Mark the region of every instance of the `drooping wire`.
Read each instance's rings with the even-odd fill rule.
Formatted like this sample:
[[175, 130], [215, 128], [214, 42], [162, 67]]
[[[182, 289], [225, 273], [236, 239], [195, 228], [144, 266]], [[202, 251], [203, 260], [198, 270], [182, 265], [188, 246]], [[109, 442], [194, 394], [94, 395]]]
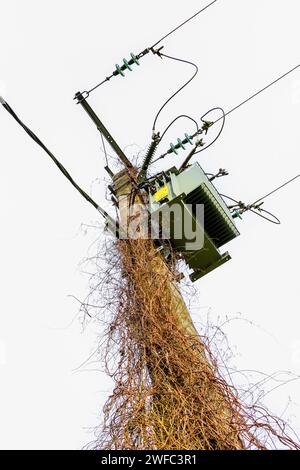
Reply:
[[[226, 198], [230, 200], [236, 204], [232, 206], [229, 206], [230, 209], [241, 209], [242, 207], [242, 213], [248, 211], [249, 211], [257, 215], [265, 220], [269, 222], [277, 225], [281, 224], [281, 222], [275, 215], [268, 211], [260, 207], [255, 210], [254, 205], [250, 205], [246, 206], [245, 204], [240, 201], [238, 201], [231, 197], [224, 194], [219, 194], [224, 198]], [[263, 215], [262, 212], [267, 213], [270, 217], [270, 218]]]
[[[256, 97], [281, 80], [293, 72], [300, 67], [300, 64], [299, 64], [293, 68], [276, 79], [264, 87], [236, 106], [227, 112], [226, 112], [224, 117], [225, 117], [232, 113]], [[213, 123], [216, 124], [219, 120], [223, 119], [223, 117], [221, 117], [216, 121]]]
[[238, 206], [240, 205], [240, 201], [238, 201], [235, 199], [229, 196], [224, 194], [221, 194], [219, 195], [228, 199], [233, 202]]
[[[262, 218], [267, 221], [277, 225], [280, 225], [281, 223], [280, 219], [270, 212], [264, 209], [260, 208], [259, 210], [260, 212], [257, 212], [256, 210], [252, 209], [250, 209], [250, 213], [251, 212]], [[271, 218], [264, 216], [261, 212], [268, 214]]]
[[[193, 156], [200, 153], [204, 150], [205, 150], [211, 146], [217, 141], [221, 134], [224, 128], [225, 122], [224, 110], [222, 108], [216, 107], [217, 108], [213, 108], [204, 114], [201, 118], [202, 124], [203, 122], [202, 128], [196, 133], [199, 134], [203, 134], [204, 132], [207, 133], [209, 128], [212, 126], [213, 122], [211, 122], [204, 120], [204, 116], [205, 117], [211, 112], [217, 110], [221, 110], [223, 115], [223, 122], [220, 130], [218, 134], [214, 140], [209, 144], [205, 146], [202, 138], [198, 141], [193, 149], [188, 155], [183, 162], [179, 170], [181, 171], [186, 168]], [[200, 151], [196, 149], [200, 147]]]
[[164, 54], [160, 52], [159, 56], [167, 58], [171, 60], [172, 60], [191, 65], [195, 68], [195, 71], [191, 78], [182, 86], [174, 93], [173, 93], [161, 107], [157, 113], [154, 120], [152, 129], [155, 133], [155, 129], [158, 118], [160, 114], [167, 104], [195, 78], [198, 72], [198, 66], [195, 64], [189, 61], [181, 59]]
[[[192, 151], [188, 158], [188, 161], [194, 155], [201, 152], [206, 149], [210, 146], [213, 145], [220, 136], [223, 130], [225, 122], [225, 118], [232, 113], [248, 102], [256, 97], [275, 84], [299, 68], [300, 64], [298, 65], [282, 75], [275, 80], [270, 83], [242, 102], [230, 110], [226, 112], [221, 108], [214, 108], [204, 115], [203, 114], [202, 119], [210, 112], [215, 109], [221, 109], [222, 111], [222, 116], [215, 121], [210, 123], [210, 128], [223, 119], [222, 127], [216, 139], [207, 146], [196, 152]], [[165, 154], [156, 159], [151, 163], [154, 163], [165, 156]], [[183, 163], [182, 167], [185, 165]]]
[[3, 106], [25, 131], [49, 156], [62, 173], [76, 189], [92, 206], [96, 208], [105, 219], [109, 216], [87, 193], [73, 180], [73, 179], [67, 170], [53, 154], [36, 135], [36, 134], [23, 123], [6, 101], [1, 98], [0, 101]]
[[[223, 122], [220, 131], [216, 137], [211, 143], [197, 151], [197, 148], [203, 146], [202, 139], [198, 142], [194, 148], [189, 154], [182, 164], [180, 168], [181, 170], [185, 168], [193, 156], [208, 148], [214, 144], [220, 136], [224, 128], [225, 122], [225, 113], [223, 109], [219, 107], [215, 107], [210, 110], [204, 114], [201, 118], [203, 125], [200, 129], [198, 123], [194, 120], [193, 120], [197, 125], [197, 129], [196, 133], [192, 135], [193, 138], [204, 133], [207, 133], [207, 130], [215, 123], [205, 121], [204, 118], [211, 112], [219, 109], [222, 113]], [[164, 154], [153, 160], [152, 165], [158, 161], [166, 156], [168, 154]], [[176, 119], [167, 127], [167, 129], [171, 126]], [[191, 119], [193, 118], [188, 117]]]
[[201, 117], [201, 121], [204, 122], [204, 118], [210, 113], [218, 110], [222, 112], [222, 116], [216, 121], [215, 120], [214, 124], [222, 119], [222, 125], [219, 132], [213, 141], [196, 152], [195, 153], [194, 155], [198, 154], [205, 150], [206, 150], [210, 147], [218, 140], [222, 133], [224, 129], [226, 117], [226, 114], [222, 107], [216, 107], [211, 109], [207, 112]]
[[177, 116], [175, 119], [172, 120], [172, 121], [166, 128], [163, 132], [161, 136], [161, 141], [167, 132], [176, 121], [182, 118], [185, 118], [190, 120], [194, 122], [195, 125], [198, 133], [199, 129], [199, 126], [196, 120], [193, 118], [187, 115], [183, 115], [185, 114]]
[[[231, 208], [242, 208], [243, 212], [249, 210], [257, 215], [258, 215], [273, 223], [280, 223], [280, 220], [275, 216], [269, 212], [264, 209], [260, 207], [263, 201], [272, 195], [285, 187], [300, 177], [300, 173], [294, 177], [277, 187], [273, 190], [264, 196], [258, 199], [254, 202], [252, 204], [246, 205], [242, 203], [242, 202], [235, 199], [226, 195], [221, 194], [221, 196], [226, 198], [230, 200], [235, 203], [235, 206], [231, 206]], [[275, 222], [262, 215], [260, 212], [262, 212], [266, 213], [272, 217], [277, 221]]]
[[158, 44], [171, 35], [186, 24], [203, 12], [218, 1], [219, 0], [215, 0], [213, 1], [197, 12], [178, 26], [176, 27], [161, 38], [149, 49], [151, 49], [157, 46]]
[[[205, 116], [211, 112], [218, 109], [222, 110], [222, 116], [215, 121], [212, 122], [210, 128], [221, 120], [222, 120], [222, 126], [217, 136], [210, 144], [191, 154], [190, 158], [195, 155], [200, 153], [208, 148], [213, 145], [220, 136], [224, 128], [225, 122], [226, 117], [253, 99], [284, 78], [293, 72], [300, 67], [300, 64], [299, 64], [267, 85], [251, 96], [238, 105], [233, 108], [226, 113], [222, 108], [213, 108], [201, 117], [201, 121], [203, 122]], [[185, 165], [181, 165], [183, 167], [188, 163], [185, 161]]]
[[[148, 47], [139, 53], [136, 57], [138, 59], [142, 58], [150, 52], [154, 52], [155, 54], [154, 47], [156, 46], [162, 41], [171, 35], [186, 24], [199, 15], [219, 0], [214, 0], [193, 15], [178, 26], [169, 32], [157, 41], [150, 47]], [[106, 77], [106, 78], [96, 85], [89, 90], [82, 93], [85, 93], [85, 97], [88, 98], [89, 94], [91, 93], [104, 84], [108, 82], [112, 77], [113, 79], [114, 74], [110, 74], [112, 75]]]

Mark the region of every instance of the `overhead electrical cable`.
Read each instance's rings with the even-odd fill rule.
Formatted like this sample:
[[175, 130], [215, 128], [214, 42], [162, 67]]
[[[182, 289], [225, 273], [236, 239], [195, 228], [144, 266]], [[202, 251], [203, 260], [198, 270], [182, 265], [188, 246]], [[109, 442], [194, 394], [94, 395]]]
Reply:
[[[279, 77], [264, 87], [236, 106], [230, 110], [226, 112], [224, 117], [225, 117], [232, 113], [262, 93], [272, 86], [277, 83], [290, 74], [300, 67], [300, 64], [297, 65], [290, 70]], [[223, 116], [217, 120], [212, 124], [215, 124], [222, 119], [223, 119]]]
[[[204, 118], [207, 114], [215, 110], [220, 109], [222, 112], [222, 116], [216, 120], [209, 123], [209, 128], [210, 128], [222, 120], [223, 122], [220, 131], [217, 136], [210, 144], [203, 148], [190, 154], [187, 158], [190, 160], [192, 156], [205, 150], [216, 142], [216, 141], [220, 136], [223, 130], [225, 122], [225, 118], [232, 113], [241, 107], [245, 104], [252, 100], [265, 91], [271, 87], [296, 70], [300, 68], [300, 64], [297, 65], [264, 87], [230, 110], [226, 112], [220, 107], [213, 108], [206, 113], [202, 116], [201, 121], [205, 123]], [[168, 154], [163, 154], [151, 163], [156, 162], [162, 158], [163, 158]], [[182, 167], [187, 164], [186, 159]]]
[[256, 204], [257, 204], [263, 200], [264, 200], [275, 193], [276, 192], [288, 185], [298, 178], [300, 177], [300, 174], [297, 175], [288, 181], [284, 183], [266, 195], [262, 197], [253, 203]]
[[[266, 220], [275, 224], [281, 224], [280, 220], [273, 214], [262, 208], [261, 205], [263, 204], [264, 200], [283, 188], [291, 183], [300, 177], [300, 173], [294, 177], [276, 188], [264, 196], [258, 199], [251, 204], [246, 205], [244, 203], [224, 194], [220, 194], [221, 196], [226, 198], [235, 203], [235, 204], [229, 207], [229, 208], [239, 212], [239, 215], [247, 211], [250, 211], [255, 214], [265, 219]], [[264, 216], [262, 212], [270, 216], [271, 218]]]
[[199, 150], [194, 154], [196, 154], [200, 153], [205, 150], [212, 146], [219, 138], [221, 135], [224, 129], [226, 117], [226, 114], [222, 107], [215, 107], [210, 110], [201, 117], [201, 121], [205, 123], [204, 118], [205, 117], [210, 113], [214, 111], [221, 111], [222, 115], [218, 120], [218, 123], [222, 118], [222, 125], [219, 132], [213, 141]]
[[131, 70], [131, 65], [135, 64], [139, 65], [139, 60], [150, 52], [156, 54], [157, 52], [154, 48], [165, 39], [170, 36], [174, 33], [192, 20], [218, 1], [219, 0], [214, 0], [198, 11], [182, 23], [170, 31], [151, 46], [143, 50], [139, 54], [135, 55], [131, 53], [131, 58], [128, 62], [126, 59], [123, 59], [124, 65], [120, 66], [116, 65], [116, 70], [110, 75], [103, 80], [87, 91], [82, 92], [87, 99], [90, 93], [91, 93], [107, 82], [115, 76], [120, 75], [124, 75], [124, 70]]
[[0, 98], [0, 102], [3, 106], [25, 131], [49, 156], [62, 173], [82, 196], [94, 207], [95, 207], [100, 214], [107, 220], [110, 217], [107, 212], [100, 207], [81, 187], [77, 184], [66, 169], [47, 147], [44, 144], [36, 135], [33, 131], [28, 128], [20, 119], [9, 105], [1, 96]]
[[214, 0], [209, 4], [204, 7], [186, 20], [182, 23], [173, 29], [161, 38], [154, 44], [152, 45], [150, 49], [154, 48], [155, 47], [161, 42], [168, 37], [178, 30], [193, 19], [203, 12], [218, 1], [219, 0]]
[[[200, 128], [197, 122], [192, 118], [188, 116], [182, 115], [182, 117], [186, 117], [193, 120], [197, 126], [197, 131], [189, 137], [192, 139], [205, 133], [206, 134], [208, 130], [213, 124], [213, 122], [208, 122], [203, 119], [210, 113], [214, 111], [221, 111], [222, 113], [223, 122], [219, 132], [213, 141], [199, 150], [196, 150], [206, 144], [202, 143], [202, 139], [196, 143], [196, 147], [189, 153], [187, 157], [184, 161], [180, 168], [183, 169], [188, 164], [190, 160], [195, 154], [199, 153], [213, 145], [217, 140], [220, 136], [223, 131], [225, 124], [225, 111], [219, 107], [215, 107], [210, 110], [204, 114], [201, 118], [201, 122], [203, 123], [202, 128]], [[156, 159], [152, 163], [152, 164], [165, 157], [169, 152], [161, 155]], [[171, 126], [180, 116], [179, 116], [173, 120], [166, 129], [163, 134], [162, 137]]]
[[[280, 226], [281, 222], [275, 215], [268, 211], [264, 209], [259, 209], [259, 213], [257, 210], [251, 209], [250, 208], [250, 212], [251, 212], [264, 219], [267, 221]], [[264, 216], [261, 212], [268, 214], [271, 218]]]
[[[224, 198], [226, 198], [235, 203], [234, 205], [230, 206], [227, 207], [232, 210], [233, 210], [233, 214], [232, 212], [233, 217], [237, 217], [241, 218], [240, 215], [247, 211], [249, 211], [259, 216], [267, 221], [277, 225], [281, 224], [281, 222], [275, 215], [270, 212], [266, 210], [256, 206], [256, 209], [254, 204], [250, 205], [248, 205], [244, 204], [244, 203], [224, 194], [219, 194]], [[267, 213], [270, 217], [270, 218], [263, 215], [262, 212]]]
[[196, 76], [199, 70], [197, 65], [192, 62], [182, 59], [174, 57], [161, 53], [159, 53], [159, 56], [167, 58], [171, 60], [177, 61], [183, 63], [191, 65], [195, 68], [195, 71], [191, 78], [186, 82], [174, 93], [170, 96], [160, 108], [155, 117], [152, 128], [153, 132], [155, 132], [156, 124], [159, 116], [162, 111], [169, 102], [193, 80]]
[[188, 115], [183, 114], [178, 116], [174, 119], [172, 121], [166, 128], [163, 132], [160, 139], [162, 140], [165, 135], [167, 132], [176, 121], [182, 118], [185, 118], [191, 120], [195, 124], [197, 132], [199, 131], [199, 126], [196, 120]]

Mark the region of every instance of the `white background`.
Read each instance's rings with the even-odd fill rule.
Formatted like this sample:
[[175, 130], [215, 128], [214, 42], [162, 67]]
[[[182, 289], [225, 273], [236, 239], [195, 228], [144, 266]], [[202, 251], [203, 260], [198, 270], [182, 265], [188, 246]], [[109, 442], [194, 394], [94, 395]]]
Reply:
[[[93, 429], [100, 421], [101, 409], [110, 386], [106, 376], [96, 371], [74, 371], [96, 347], [97, 323], [83, 332], [77, 318], [78, 304], [70, 295], [82, 298], [88, 293], [88, 280], [80, 271], [79, 264], [98, 232], [92, 231], [85, 236], [79, 225], [95, 223], [99, 216], [76, 192], [43, 152], [1, 107], [0, 112], [0, 149], [1, 155], [0, 186], [1, 216], [0, 268], [1, 292], [0, 345], [0, 447], [6, 449], [79, 449], [93, 438]], [[82, 109], [72, 101], [74, 92], [88, 88], [112, 72], [115, 64], [150, 45], [179, 22], [205, 5], [204, 1], [115, 1], [1, 0], [0, 59], [0, 92], [19, 115], [60, 159], [77, 181], [99, 201], [104, 201], [105, 192], [103, 162], [98, 133]], [[239, 225], [242, 236], [230, 244], [231, 261], [197, 283], [201, 301], [194, 318], [205, 320], [208, 309], [221, 320], [241, 313], [243, 320], [230, 323], [225, 330], [237, 354], [233, 362], [239, 368], [266, 372], [287, 371], [300, 375], [299, 288], [299, 181], [266, 200], [266, 208], [276, 213], [283, 222], [281, 226], [271, 225], [248, 213]], [[161, 116], [158, 127], [161, 131], [177, 114], [188, 113], [197, 118], [213, 106], [221, 105], [227, 110], [299, 62], [299, 25], [300, 5], [298, 0], [220, 0], [197, 19], [163, 42], [166, 53], [194, 61], [199, 65], [199, 75], [189, 88], [173, 101]], [[201, 164], [210, 173], [224, 166], [231, 174], [216, 184], [226, 194], [251, 202], [299, 172], [300, 70], [229, 117], [223, 135], [216, 145], [201, 155]], [[125, 79], [115, 78], [92, 96], [90, 101], [122, 147], [133, 144], [125, 150], [130, 158], [149, 143], [153, 118], [160, 105], [191, 73], [190, 67], [149, 55]], [[295, 380], [266, 396], [266, 402], [279, 416], [292, 399], [285, 415], [300, 430], [299, 381]], [[160, 151], [166, 151], [168, 143], [194, 130], [188, 121], [180, 121], [170, 132]], [[162, 167], [167, 168], [181, 161], [182, 155], [165, 160]], [[283, 374], [282, 379], [294, 378]]]

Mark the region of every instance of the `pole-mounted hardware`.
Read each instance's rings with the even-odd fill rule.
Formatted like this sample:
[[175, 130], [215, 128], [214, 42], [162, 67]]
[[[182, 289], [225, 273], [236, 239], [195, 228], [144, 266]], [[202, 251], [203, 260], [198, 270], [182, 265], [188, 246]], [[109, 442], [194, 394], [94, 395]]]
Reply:
[[161, 140], [160, 134], [159, 132], [155, 133], [155, 131], [152, 136], [152, 141], [149, 147], [143, 162], [138, 178], [141, 181], [146, 178], [148, 168], [151, 163], [152, 160], [155, 152]]
[[125, 77], [124, 71], [128, 70], [131, 71], [133, 71], [132, 70], [131, 66], [134, 65], [134, 64], [139, 66], [140, 64], [138, 60], [138, 58], [134, 53], [130, 53], [131, 58], [128, 62], [124, 57], [123, 61], [123, 65], [121, 66], [120, 67], [117, 63], [116, 65], [116, 69], [113, 73], [113, 76], [122, 75], [120, 76]]
[[209, 178], [211, 182], [215, 179], [218, 178], [229, 175], [229, 173], [224, 169], [220, 168], [218, 172], [214, 175], [213, 175]]
[[246, 204], [241, 201], [236, 201], [238, 202], [234, 205], [229, 206], [227, 207], [231, 210], [231, 214], [234, 219], [238, 218], [242, 219], [242, 215], [246, 212], [249, 211], [261, 217], [269, 222], [271, 222], [277, 225], [281, 223], [279, 219], [273, 214], [269, 212], [261, 207], [264, 203], [264, 201], [260, 202], [261, 203]]
[[[176, 144], [170, 143], [170, 148], [156, 160], [154, 161], [156, 161], [165, 157], [168, 155], [173, 154], [178, 155], [178, 150], [182, 149], [185, 150], [185, 149], [184, 145], [189, 144], [193, 144], [192, 140], [196, 137], [200, 135], [205, 134], [205, 136], [208, 132], [209, 128], [213, 126], [214, 122], [207, 121], [203, 121], [203, 124], [201, 128], [194, 133], [195, 134], [190, 135], [186, 133], [184, 134], [184, 138], [182, 141], [179, 137]], [[204, 145], [203, 139], [201, 139], [196, 143], [197, 147], [205, 146]], [[194, 153], [193, 151], [192, 156]]]
[[184, 151], [185, 149], [184, 145], [188, 144], [193, 145], [192, 138], [193, 140], [193, 136], [189, 136], [186, 132], [184, 135], [186, 137], [182, 140], [179, 138], [178, 137], [177, 142], [175, 145], [172, 143], [170, 143], [170, 148], [166, 153], [166, 154], [170, 154], [173, 153], [176, 155], [178, 155], [178, 151], [181, 147]]
[[203, 141], [203, 139], [200, 139], [196, 142], [195, 146], [192, 150], [188, 155], [182, 164], [179, 170], [181, 171], [185, 169], [187, 166], [189, 162], [198, 149], [199, 147], [203, 147], [205, 144]]
[[77, 99], [77, 103], [81, 105], [87, 113], [94, 123], [99, 131], [107, 141], [116, 153], [124, 165], [128, 168], [133, 168], [133, 166], [117, 143], [106, 128], [97, 115], [86, 100], [85, 96], [80, 92], [76, 92], [74, 99]]

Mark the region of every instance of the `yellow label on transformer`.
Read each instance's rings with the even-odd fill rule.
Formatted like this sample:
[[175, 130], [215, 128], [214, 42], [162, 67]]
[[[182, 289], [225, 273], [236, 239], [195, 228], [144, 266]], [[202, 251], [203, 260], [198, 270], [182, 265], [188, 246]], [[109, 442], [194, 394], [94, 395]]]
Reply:
[[168, 188], [169, 187], [165, 186], [158, 191], [154, 194], [154, 197], [157, 202], [158, 202], [164, 198], [168, 196], [169, 192], [168, 193]]

